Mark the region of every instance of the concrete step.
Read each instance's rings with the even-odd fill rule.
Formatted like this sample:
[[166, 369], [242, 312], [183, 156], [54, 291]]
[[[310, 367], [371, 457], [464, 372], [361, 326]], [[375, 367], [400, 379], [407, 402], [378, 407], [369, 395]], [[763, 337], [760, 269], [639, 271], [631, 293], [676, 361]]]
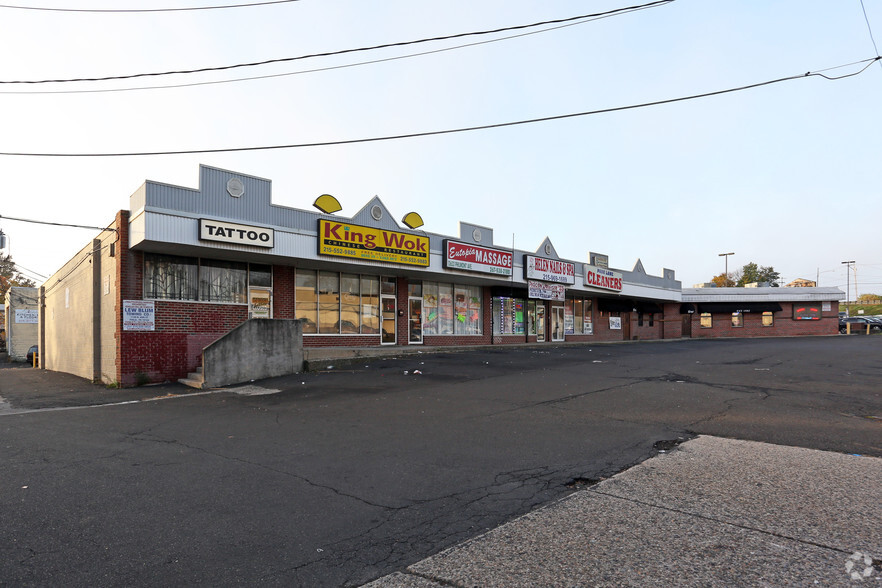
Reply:
[[204, 389], [204, 376], [202, 372], [202, 368], [201, 367], [195, 372], [188, 373], [187, 378], [182, 378], [178, 380], [180, 384], [181, 383], [187, 386], [199, 389]]

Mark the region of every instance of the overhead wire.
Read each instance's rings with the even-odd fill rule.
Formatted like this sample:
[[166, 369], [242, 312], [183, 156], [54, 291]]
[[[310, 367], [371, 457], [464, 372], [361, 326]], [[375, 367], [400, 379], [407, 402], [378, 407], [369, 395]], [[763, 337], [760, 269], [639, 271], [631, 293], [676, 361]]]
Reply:
[[[821, 73], [811, 71], [801, 74], [720, 90], [686, 96], [628, 105], [507, 122], [449, 129], [354, 139], [276, 145], [203, 149], [112, 153], [45, 153], [23, 152], [0, 152], [0, 156], [57, 157], [94, 157], [98, 158], [144, 156], [180, 155], [260, 151], [333, 146], [367, 143], [444, 135], [508, 127], [645, 108], [733, 93], [794, 80], [818, 77], [833, 81], [844, 79], [861, 74], [882, 57], [877, 57], [855, 62], [867, 64], [858, 71], [840, 76], [828, 76]], [[838, 69], [844, 65], [824, 70]]]
[[[860, 2], [863, 13], [868, 30], [870, 38], [877, 56], [879, 55], [879, 51], [875, 41], [870, 23], [867, 14], [865, 6], [863, 0], [860, 0]], [[880, 62], [880, 66], [882, 66], [882, 62]]]
[[281, 4], [302, 1], [300, 0], [266, 0], [268, 1], [236, 4], [205, 6], [168, 8], [138, 9], [85, 9], [30, 6], [12, 5], [0, 4], [0, 8], [37, 11], [77, 13], [151, 13], [197, 11], [224, 9], [254, 7]]
[[114, 81], [119, 80], [221, 71], [297, 61], [321, 57], [325, 57], [433, 42], [519, 30], [592, 18], [631, 12], [636, 10], [660, 6], [674, 2], [676, 0], [657, 0], [653, 2], [596, 13], [592, 13], [528, 24], [505, 27], [489, 30], [476, 31], [421, 39], [389, 43], [365, 47], [354, 48], [245, 63], [182, 70], [129, 74], [116, 76], [56, 79], [28, 80], [0, 80], [1, 85], [26, 84], [37, 84]]
[[[623, 13], [602, 15], [542, 29], [480, 41], [420, 52], [384, 58], [338, 65], [274, 74], [227, 79], [156, 86], [141, 86], [122, 88], [110, 88], [67, 90], [44, 90], [0, 91], [1, 95], [43, 95], [109, 93], [120, 92], [186, 88], [267, 79], [322, 72], [407, 59], [446, 52], [529, 36], [579, 25], [594, 21], [613, 17]], [[644, 10], [651, 7], [636, 7], [628, 12]]]

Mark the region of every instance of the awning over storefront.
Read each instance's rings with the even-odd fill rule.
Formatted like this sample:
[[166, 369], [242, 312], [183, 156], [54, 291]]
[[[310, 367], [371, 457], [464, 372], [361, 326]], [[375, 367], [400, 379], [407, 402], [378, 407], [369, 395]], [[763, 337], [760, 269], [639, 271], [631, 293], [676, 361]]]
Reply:
[[646, 314], [650, 314], [663, 313], [663, 308], [657, 304], [650, 302], [643, 302], [639, 301], [635, 303], [638, 312]]
[[741, 312], [748, 313], [779, 312], [783, 310], [778, 302], [722, 302], [718, 303], [698, 303], [698, 312], [705, 313], [728, 313]]
[[625, 299], [610, 299], [600, 298], [598, 301], [598, 309], [602, 312], [631, 312], [636, 308], [636, 304], [633, 300]]

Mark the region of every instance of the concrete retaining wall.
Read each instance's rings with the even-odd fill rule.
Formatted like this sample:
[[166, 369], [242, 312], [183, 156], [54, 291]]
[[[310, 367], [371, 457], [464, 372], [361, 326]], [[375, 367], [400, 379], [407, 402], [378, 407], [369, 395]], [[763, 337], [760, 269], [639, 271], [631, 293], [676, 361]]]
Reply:
[[301, 372], [303, 368], [302, 324], [297, 320], [287, 319], [249, 319], [203, 350], [203, 363], [204, 385], [209, 388], [244, 382], [256, 379], [280, 376]]

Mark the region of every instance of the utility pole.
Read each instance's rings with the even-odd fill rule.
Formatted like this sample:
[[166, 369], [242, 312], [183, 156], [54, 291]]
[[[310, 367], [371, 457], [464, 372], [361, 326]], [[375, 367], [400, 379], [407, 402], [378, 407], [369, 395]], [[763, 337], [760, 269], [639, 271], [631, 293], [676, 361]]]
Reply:
[[846, 295], [847, 293], [846, 306], [846, 316], [850, 316], [849, 303], [850, 305], [850, 271], [852, 264], [856, 264], [854, 260], [840, 262], [847, 266], [847, 288]]
[[728, 272], [728, 256], [733, 255], [734, 255], [734, 252], [730, 252], [728, 253], [722, 253], [717, 256], [723, 256], [725, 259], [725, 271], [724, 276], [727, 284], [729, 279]]

